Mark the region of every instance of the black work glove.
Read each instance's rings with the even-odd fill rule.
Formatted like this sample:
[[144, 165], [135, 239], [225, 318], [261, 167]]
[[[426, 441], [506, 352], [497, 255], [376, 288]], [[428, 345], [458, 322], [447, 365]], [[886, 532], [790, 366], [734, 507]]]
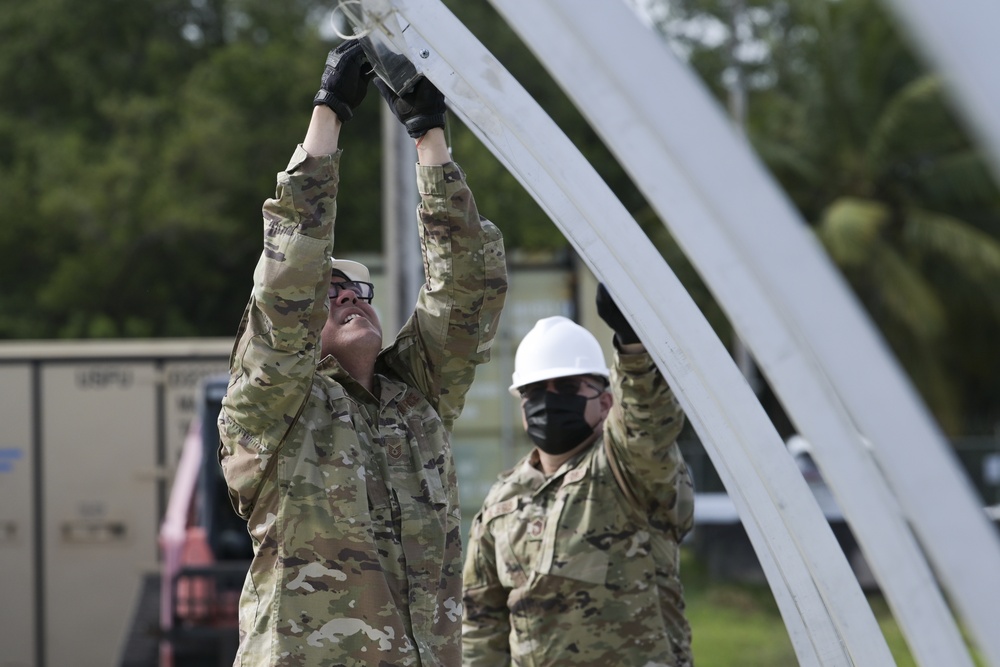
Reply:
[[417, 138], [422, 136], [430, 129], [437, 127], [445, 128], [446, 107], [443, 94], [427, 79], [422, 77], [404, 95], [398, 95], [380, 79], [376, 79], [375, 85], [393, 113], [405, 127], [410, 137]]
[[596, 295], [596, 305], [599, 316], [606, 322], [615, 333], [619, 345], [638, 343], [641, 342], [633, 329], [607, 290], [603, 283], [598, 283]]
[[321, 80], [321, 87], [314, 98], [314, 106], [325, 105], [332, 109], [343, 123], [353, 118], [353, 109], [357, 108], [366, 96], [369, 83], [374, 74], [374, 70], [369, 63], [359, 40], [353, 39], [344, 42], [329, 52]]

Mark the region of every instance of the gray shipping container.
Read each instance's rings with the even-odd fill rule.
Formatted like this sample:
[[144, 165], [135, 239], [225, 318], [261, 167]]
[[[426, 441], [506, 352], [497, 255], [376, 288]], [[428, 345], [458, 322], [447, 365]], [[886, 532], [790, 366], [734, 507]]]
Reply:
[[174, 467], [189, 423], [196, 413], [196, 395], [203, 377], [226, 370], [232, 341], [223, 339], [190, 340], [9, 343], [0, 345], [0, 574], [3, 603], [0, 607], [0, 667], [35, 667], [63, 665], [106, 667], [116, 662], [144, 574], [157, 570], [157, 533]]

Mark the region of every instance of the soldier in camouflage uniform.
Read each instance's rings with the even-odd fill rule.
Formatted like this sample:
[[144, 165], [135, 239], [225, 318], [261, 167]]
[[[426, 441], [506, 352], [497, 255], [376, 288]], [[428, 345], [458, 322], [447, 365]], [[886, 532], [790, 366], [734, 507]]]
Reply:
[[414, 313], [392, 344], [383, 351], [380, 322], [370, 302], [374, 292], [364, 265], [332, 257], [339, 174], [341, 125], [362, 100], [372, 75], [357, 42], [331, 52], [306, 137], [278, 179], [276, 196], [264, 203], [264, 249], [254, 275], [254, 286], [231, 359], [231, 380], [220, 417], [220, 458], [235, 508], [247, 521], [255, 552], [240, 600], [240, 644], [235, 664], [250, 666], [460, 665], [461, 657], [461, 545], [459, 505], [449, 433], [462, 408], [477, 365], [487, 361], [507, 288], [502, 236], [493, 224], [480, 217], [462, 171], [450, 158], [443, 132], [445, 100], [427, 79], [401, 98], [376, 80], [385, 99], [417, 143], [418, 217], [426, 277]]
[[522, 341], [516, 353], [512, 392], [520, 397], [526, 431], [537, 447], [493, 486], [473, 524], [464, 572], [463, 660], [465, 665], [691, 666], [690, 636], [679, 575], [679, 545], [693, 522], [693, 490], [688, 470], [676, 443], [684, 418], [671, 390], [602, 284], [598, 290], [598, 311], [615, 331], [615, 364], [609, 375], [600, 345], [589, 332], [563, 316], [541, 319]]

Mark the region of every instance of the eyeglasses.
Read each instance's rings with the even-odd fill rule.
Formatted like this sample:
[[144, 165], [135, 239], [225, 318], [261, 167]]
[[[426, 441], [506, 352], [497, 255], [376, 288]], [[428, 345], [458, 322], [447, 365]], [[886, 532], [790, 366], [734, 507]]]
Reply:
[[331, 282], [329, 287], [328, 294], [331, 301], [337, 298], [342, 291], [348, 290], [354, 293], [358, 299], [371, 303], [374, 295], [374, 287], [372, 283], [360, 281], [347, 280], [339, 282]]
[[595, 385], [582, 378], [565, 377], [528, 384], [518, 389], [521, 397], [526, 400], [540, 400], [546, 391], [567, 396], [577, 395], [582, 387], [584, 386], [596, 392], [594, 396], [585, 396], [589, 400], [596, 398], [604, 392], [604, 388]]

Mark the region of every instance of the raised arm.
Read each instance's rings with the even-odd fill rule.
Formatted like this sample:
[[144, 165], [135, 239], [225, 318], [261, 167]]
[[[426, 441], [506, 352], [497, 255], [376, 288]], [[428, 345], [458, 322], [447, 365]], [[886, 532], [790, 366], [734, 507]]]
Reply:
[[671, 389], [630, 325], [604, 286], [599, 284], [597, 296], [598, 313], [615, 332], [615, 355], [611, 378], [611, 389], [615, 398], [615, 403], [604, 425], [609, 456], [620, 473], [625, 496], [651, 517], [658, 516], [673, 526], [679, 539], [690, 530], [693, 520], [693, 488], [688, 469], [676, 441], [684, 425], [684, 415]]
[[[297, 148], [285, 170], [278, 175], [275, 196], [263, 204], [263, 250], [254, 273], [252, 293], [239, 329], [230, 364], [231, 379], [220, 418], [223, 463], [230, 486], [238, 490], [240, 514], [249, 512], [265, 462], [277, 448], [305, 400], [316, 369], [320, 337], [328, 314], [327, 299], [339, 177], [341, 123], [363, 98], [371, 76], [365, 74], [364, 54], [358, 43], [345, 43], [329, 55], [321, 84], [326, 101], [316, 102], [303, 144]], [[330, 104], [340, 109], [341, 119]]]
[[417, 185], [421, 200], [417, 212], [426, 281], [420, 292], [415, 313], [401, 331], [394, 346], [387, 351], [384, 360], [393, 370], [421, 389], [438, 411], [448, 430], [460, 413], [477, 364], [488, 361], [507, 287], [505, 256], [501, 234], [494, 224], [480, 216], [462, 170], [451, 159], [443, 130], [446, 109], [443, 97], [429, 80], [423, 79], [401, 98], [379, 80], [375, 81], [390, 108], [416, 142], [418, 156]]

